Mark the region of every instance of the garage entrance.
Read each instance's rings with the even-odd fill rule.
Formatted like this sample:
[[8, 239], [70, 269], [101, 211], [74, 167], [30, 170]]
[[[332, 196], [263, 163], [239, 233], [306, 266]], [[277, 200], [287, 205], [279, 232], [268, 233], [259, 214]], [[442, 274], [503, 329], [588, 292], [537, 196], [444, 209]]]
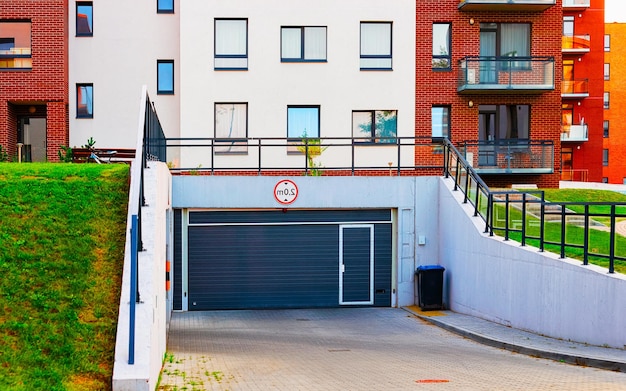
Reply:
[[176, 211], [175, 221], [174, 310], [193, 310], [284, 308], [312, 308], [362, 305], [391, 306], [392, 240], [391, 210], [290, 210], [230, 211]]

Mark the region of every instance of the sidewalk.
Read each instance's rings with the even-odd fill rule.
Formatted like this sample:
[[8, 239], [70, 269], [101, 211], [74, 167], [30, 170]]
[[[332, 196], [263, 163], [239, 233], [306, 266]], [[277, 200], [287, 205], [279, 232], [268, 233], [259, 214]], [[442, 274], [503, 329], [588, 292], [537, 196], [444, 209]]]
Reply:
[[487, 345], [535, 357], [550, 359], [561, 362], [615, 371], [626, 372], [626, 349], [607, 348], [555, 339], [516, 329], [478, 318], [449, 311], [423, 311], [417, 306], [403, 307], [403, 309], [430, 323], [465, 337]]

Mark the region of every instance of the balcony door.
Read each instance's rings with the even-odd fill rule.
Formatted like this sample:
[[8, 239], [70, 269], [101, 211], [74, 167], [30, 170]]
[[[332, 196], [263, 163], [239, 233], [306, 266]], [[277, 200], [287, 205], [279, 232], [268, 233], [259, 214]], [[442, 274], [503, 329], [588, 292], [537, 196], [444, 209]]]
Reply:
[[489, 28], [486, 26], [493, 26], [493, 24], [481, 24], [480, 39], [480, 55], [481, 59], [480, 64], [480, 83], [487, 84], [493, 84], [497, 82], [497, 63], [495, 59], [497, 55], [497, 31], [495, 27]]

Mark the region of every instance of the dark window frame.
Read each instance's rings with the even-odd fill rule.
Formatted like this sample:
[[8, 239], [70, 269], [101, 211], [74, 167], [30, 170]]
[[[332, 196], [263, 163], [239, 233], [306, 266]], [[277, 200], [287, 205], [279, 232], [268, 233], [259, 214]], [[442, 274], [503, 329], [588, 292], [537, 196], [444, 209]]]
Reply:
[[161, 0], [156, 0], [157, 6], [157, 13], [162, 14], [171, 14], [175, 13], [175, 0], [171, 0], [171, 7], [163, 7], [161, 4]]
[[[354, 113], [369, 113], [371, 117], [370, 118], [370, 135], [368, 136], [359, 137], [357, 141], [354, 134], [352, 134], [354, 144], [363, 145], [397, 145], [398, 130], [397, 121], [398, 112], [397, 108], [392, 110], [352, 110], [352, 129], [354, 129]], [[395, 112], [395, 136], [391, 138], [382, 138], [378, 135], [377, 137], [376, 114], [380, 112]]]
[[[249, 116], [249, 106], [248, 102], [214, 102], [214, 122], [213, 126], [214, 142], [215, 154], [234, 154], [245, 155], [248, 153], [247, 146], [248, 148]], [[245, 137], [230, 138], [226, 137], [220, 137], [217, 133], [217, 119], [218, 121], [217, 109], [219, 105], [245, 105]], [[226, 147], [230, 148], [235, 147], [236, 151], [223, 151], [221, 149]]]
[[609, 120], [603, 120], [603, 138], [607, 138], [609, 137], [609, 133], [610, 125]]
[[289, 109], [308, 108], [313, 108], [317, 109], [317, 120], [318, 134], [315, 136], [309, 136], [308, 134], [306, 138], [317, 139], [321, 137], [321, 105], [288, 105], [286, 113], [287, 115], [287, 137], [288, 141], [301, 141], [304, 137], [300, 136], [292, 137], [289, 136]]
[[[157, 60], [157, 95], [175, 95], [175, 67], [173, 58], [166, 60]], [[171, 83], [172, 87], [171, 90], [160, 90], [160, 83], [161, 77], [159, 64], [171, 64], [172, 69], [171, 70], [172, 73], [171, 78]]]
[[[327, 62], [328, 48], [327, 49], [328, 37], [328, 31], [327, 26], [281, 26], [281, 62], [319, 62], [323, 63]], [[325, 51], [323, 59], [309, 59], [305, 58], [305, 45], [306, 29], [309, 28], [324, 28], [325, 32]], [[283, 56], [282, 49], [283, 29], [300, 29], [301, 51], [299, 58], [289, 58]]]
[[[452, 22], [432, 22], [432, 35], [433, 41], [435, 36], [435, 25], [446, 25], [449, 27], [448, 32], [448, 40], [447, 45], [448, 55], [435, 55], [435, 53], [432, 53], [432, 67], [433, 71], [452, 71]], [[435, 61], [443, 61], [447, 62], [448, 66], [435, 66]]]
[[[451, 105], [431, 105], [431, 138], [433, 142], [441, 142], [445, 139], [451, 139]], [[447, 110], [447, 123], [445, 126], [447, 131], [447, 135], [437, 136], [433, 135], [433, 127], [432, 129], [433, 121], [432, 114], [434, 108], [441, 108]]]
[[[94, 28], [93, 11], [93, 1], [76, 1], [76, 16], [75, 20], [76, 24], [76, 37], [93, 37]], [[88, 32], [79, 32], [79, 21], [78, 17], [79, 13], [79, 7], [83, 7], [89, 5], [91, 13], [90, 18], [91, 16], [91, 26], [88, 26], [92, 29]]]
[[604, 150], [603, 148], [602, 162], [603, 160], [603, 166], [609, 166], [609, 149], [605, 148]]
[[610, 79], [610, 63], [604, 63], [604, 79], [605, 81], [609, 81]]
[[610, 34], [605, 34], [604, 37], [604, 51], [606, 52], [610, 52]]
[[[359, 25], [359, 50], [360, 60], [367, 59], [389, 59], [390, 67], [364, 67], [360, 66], [361, 71], [393, 71], [393, 21], [361, 21]], [[390, 34], [389, 49], [389, 55], [366, 55], [362, 54], [362, 26], [365, 24], [385, 24], [389, 25]]]
[[[94, 91], [93, 83], [76, 83], [76, 118], [94, 118], [94, 104], [93, 89]], [[80, 95], [79, 90], [82, 88], [86, 88], [91, 87], [91, 101], [89, 105], [89, 103], [85, 106], [86, 108], [84, 114], [80, 107], [81, 107], [80, 100]], [[89, 113], [87, 107], [91, 106], [91, 113]]]
[[610, 93], [608, 92], [604, 92], [603, 95], [603, 108], [606, 109], [610, 109]]
[[[214, 70], [233, 70], [248, 71], [249, 40], [249, 25], [248, 18], [214, 18], [214, 60], [221, 59], [246, 59], [246, 67], [218, 67], [214, 65]], [[245, 54], [217, 54], [217, 39], [218, 21], [245, 21], [246, 28], [245, 47]]]

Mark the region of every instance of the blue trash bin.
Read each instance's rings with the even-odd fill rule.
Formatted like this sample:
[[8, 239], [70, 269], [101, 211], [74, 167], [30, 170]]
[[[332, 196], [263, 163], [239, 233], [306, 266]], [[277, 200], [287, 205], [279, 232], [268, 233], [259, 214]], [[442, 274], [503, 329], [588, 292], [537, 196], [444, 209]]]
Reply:
[[415, 272], [416, 285], [417, 285], [416, 289], [418, 297], [418, 306], [423, 310], [428, 310], [443, 309], [443, 273], [446, 269], [439, 265], [422, 265], [417, 268]]

